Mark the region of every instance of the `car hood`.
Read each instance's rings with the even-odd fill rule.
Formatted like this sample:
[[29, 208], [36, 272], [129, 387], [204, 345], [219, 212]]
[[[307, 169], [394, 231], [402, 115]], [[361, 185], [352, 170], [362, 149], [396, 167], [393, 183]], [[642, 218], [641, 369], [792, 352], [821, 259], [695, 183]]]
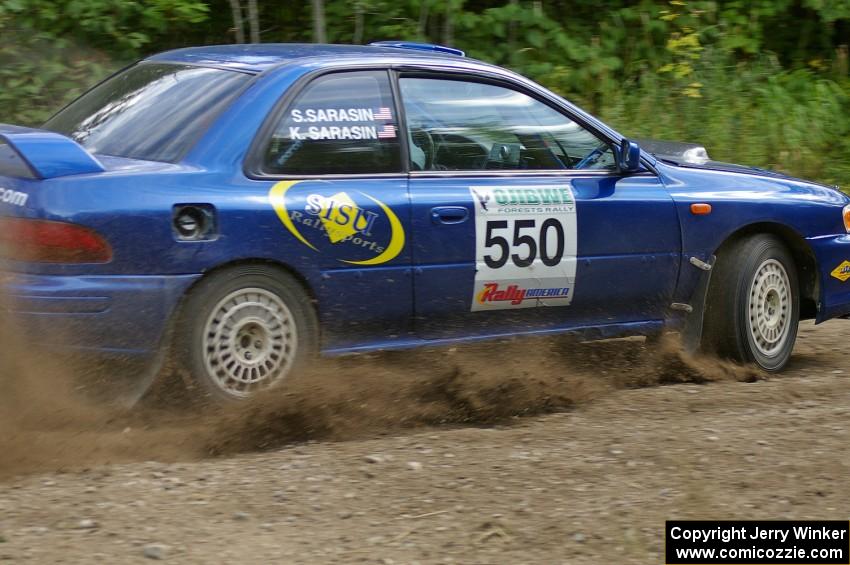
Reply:
[[699, 144], [683, 142], [676, 142], [646, 139], [644, 140], [637, 140], [641, 148], [658, 159], [677, 166], [689, 168], [720, 171], [769, 177], [825, 186], [832, 188], [839, 188], [835, 186], [824, 185], [810, 181], [793, 177], [782, 173], [757, 167], [715, 161], [710, 158], [705, 147]]
[[640, 139], [636, 140], [642, 149], [660, 159], [671, 161], [698, 164], [704, 163], [710, 160], [706, 148], [700, 144], [684, 142], [665, 141], [650, 139]]

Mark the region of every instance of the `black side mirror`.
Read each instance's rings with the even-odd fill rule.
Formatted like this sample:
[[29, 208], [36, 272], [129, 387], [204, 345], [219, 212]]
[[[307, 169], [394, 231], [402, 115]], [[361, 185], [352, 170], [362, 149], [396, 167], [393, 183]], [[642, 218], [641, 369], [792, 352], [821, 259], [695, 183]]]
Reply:
[[641, 166], [640, 162], [641, 152], [640, 148], [637, 142], [624, 138], [621, 143], [618, 154], [618, 165], [620, 172], [627, 173], [637, 172], [641, 170]]

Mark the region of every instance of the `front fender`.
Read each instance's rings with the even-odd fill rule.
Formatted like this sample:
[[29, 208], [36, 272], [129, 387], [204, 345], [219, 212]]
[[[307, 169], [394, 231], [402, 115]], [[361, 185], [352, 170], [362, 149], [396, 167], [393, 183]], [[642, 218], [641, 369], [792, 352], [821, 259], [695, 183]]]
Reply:
[[[837, 254], [844, 252], [844, 247], [834, 238], [846, 236], [841, 211], [850, 200], [846, 195], [834, 189], [797, 180], [720, 171], [687, 168], [661, 165], [659, 172], [674, 201], [680, 219], [683, 255], [675, 297], [675, 301], [689, 304], [695, 300], [701, 274], [689, 261], [692, 256], [707, 263], [729, 239], [750, 231], [777, 233], [797, 252], [813, 258], [817, 265], [817, 280], [810, 291], [817, 303], [817, 320], [822, 321], [840, 310], [837, 305], [843, 304], [844, 298], [833, 298], [838, 291], [828, 280]], [[691, 213], [691, 204], [704, 203], [711, 205], [710, 214], [700, 215]], [[823, 241], [832, 241], [832, 250], [828, 250]]]

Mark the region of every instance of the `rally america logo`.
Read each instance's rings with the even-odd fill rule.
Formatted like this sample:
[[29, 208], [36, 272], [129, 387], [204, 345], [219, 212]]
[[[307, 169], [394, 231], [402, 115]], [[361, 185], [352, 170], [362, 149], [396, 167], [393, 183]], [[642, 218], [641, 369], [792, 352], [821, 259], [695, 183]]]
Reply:
[[512, 305], [520, 305], [524, 300], [550, 298], [567, 298], [569, 295], [569, 287], [560, 287], [536, 289], [526, 289], [514, 284], [502, 289], [497, 282], [485, 283], [482, 290], [477, 294], [477, 300], [479, 304], [503, 302], [508, 302]]

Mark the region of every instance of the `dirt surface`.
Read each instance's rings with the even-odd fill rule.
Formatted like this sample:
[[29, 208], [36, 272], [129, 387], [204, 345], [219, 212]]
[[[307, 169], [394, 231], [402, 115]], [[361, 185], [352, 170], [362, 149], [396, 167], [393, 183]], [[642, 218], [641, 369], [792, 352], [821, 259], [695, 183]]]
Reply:
[[0, 365], [0, 426], [0, 560], [37, 563], [148, 562], [154, 558], [177, 563], [661, 563], [665, 518], [848, 519], [850, 383], [846, 340], [850, 322], [836, 321], [817, 327], [803, 325], [791, 367], [781, 375], [765, 378], [750, 370], [704, 360], [688, 360], [671, 350], [648, 350], [640, 339], [580, 345], [560, 340], [531, 340], [438, 351], [340, 359], [293, 383], [286, 393], [235, 409], [198, 413], [150, 407], [130, 414], [88, 406], [45, 360], [14, 361], [7, 355]]

